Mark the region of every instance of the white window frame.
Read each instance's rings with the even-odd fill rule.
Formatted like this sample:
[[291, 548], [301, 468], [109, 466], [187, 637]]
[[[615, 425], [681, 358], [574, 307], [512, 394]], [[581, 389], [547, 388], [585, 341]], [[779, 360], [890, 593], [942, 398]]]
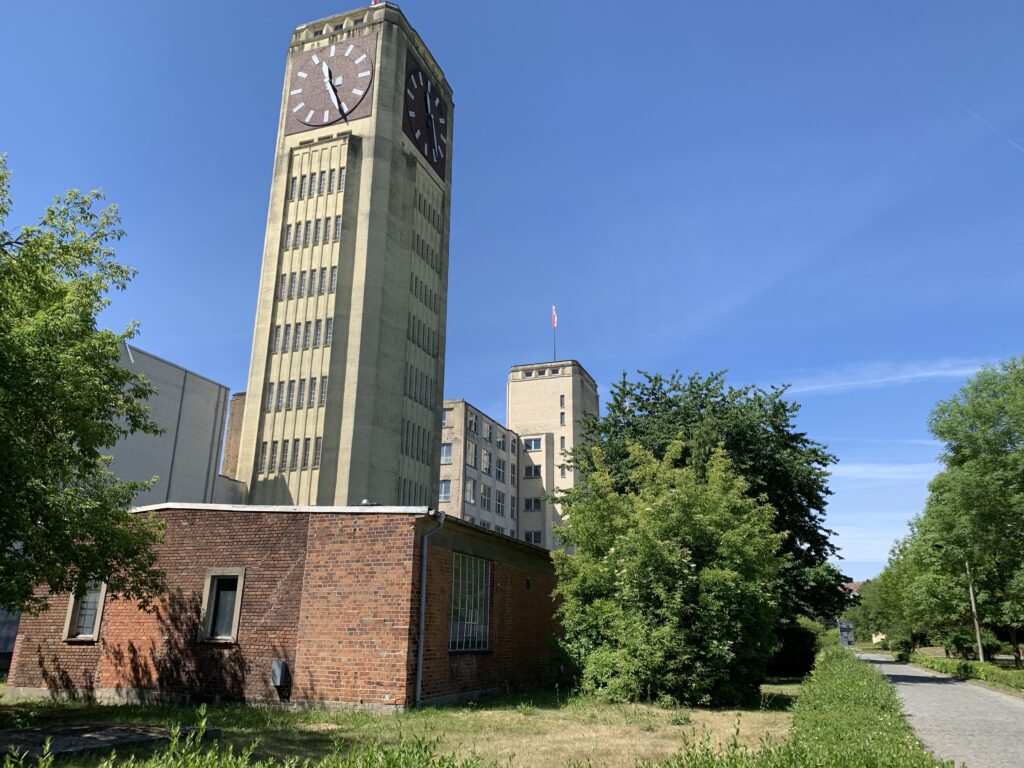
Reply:
[[441, 479], [439, 483], [439, 502], [447, 502], [451, 500], [451, 479]]
[[[219, 567], [207, 569], [205, 579], [198, 640], [202, 642], [223, 643], [237, 643], [240, 614], [243, 597], [243, 587], [246, 567]], [[230, 636], [211, 636], [211, 622], [213, 618], [212, 608], [210, 604], [214, 580], [220, 577], [237, 577], [236, 596], [232, 619], [232, 631]]]
[[66, 642], [96, 642], [99, 638], [101, 623], [107, 588], [105, 582], [98, 582], [92, 581], [87, 586], [87, 590], [98, 584], [99, 592], [96, 614], [91, 633], [73, 635], [72, 633], [78, 622], [78, 617], [81, 606], [81, 598], [74, 594], [70, 595], [65, 621], [62, 639]]
[[[542, 439], [538, 437], [523, 438], [524, 451], [529, 452], [534, 452], [542, 450]], [[536, 447], [531, 447], [532, 445], [536, 445]]]
[[492, 563], [488, 560], [456, 552], [452, 556], [452, 584], [449, 626], [449, 653], [490, 651], [491, 587]]

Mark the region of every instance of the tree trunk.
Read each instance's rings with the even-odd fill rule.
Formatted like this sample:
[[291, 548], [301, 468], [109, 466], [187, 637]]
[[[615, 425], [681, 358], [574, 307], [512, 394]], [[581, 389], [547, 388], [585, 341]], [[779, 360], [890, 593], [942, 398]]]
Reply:
[[1011, 644], [1013, 649], [1014, 665], [1015, 669], [1022, 669], [1022, 658], [1020, 645], [1017, 628], [1010, 628], [1009, 631]]

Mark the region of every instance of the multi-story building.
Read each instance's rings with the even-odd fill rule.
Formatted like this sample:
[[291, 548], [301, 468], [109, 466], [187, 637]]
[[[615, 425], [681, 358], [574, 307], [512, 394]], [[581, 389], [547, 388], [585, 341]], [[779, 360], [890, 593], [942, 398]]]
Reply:
[[498, 533], [518, 537], [518, 460], [520, 444], [518, 435], [464, 400], [445, 400], [443, 408], [438, 509], [444, 512]]
[[248, 384], [238, 452], [238, 474], [249, 486], [249, 502], [255, 504], [346, 505], [368, 500], [384, 504], [423, 504], [435, 501], [445, 346], [453, 95], [438, 64], [397, 6], [384, 2], [305, 24], [293, 31], [287, 55]]
[[560, 506], [550, 500], [557, 494], [575, 485], [577, 470], [567, 465], [565, 454], [573, 449], [581, 437], [582, 420], [586, 415], [597, 415], [599, 404], [595, 381], [577, 360], [514, 365], [509, 372], [507, 388], [507, 427], [519, 434], [521, 439], [519, 532], [526, 541], [549, 548], [557, 547], [552, 528], [561, 521]]

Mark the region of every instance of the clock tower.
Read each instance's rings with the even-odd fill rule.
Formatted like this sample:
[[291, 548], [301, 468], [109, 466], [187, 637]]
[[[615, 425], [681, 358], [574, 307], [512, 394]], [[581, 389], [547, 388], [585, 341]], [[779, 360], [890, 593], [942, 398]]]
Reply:
[[445, 345], [453, 102], [451, 88], [431, 54], [396, 4], [380, 3], [302, 25], [292, 35], [287, 54], [246, 401], [239, 450], [239, 478], [247, 483], [250, 504], [351, 505], [366, 499], [381, 504], [428, 505], [436, 501]]

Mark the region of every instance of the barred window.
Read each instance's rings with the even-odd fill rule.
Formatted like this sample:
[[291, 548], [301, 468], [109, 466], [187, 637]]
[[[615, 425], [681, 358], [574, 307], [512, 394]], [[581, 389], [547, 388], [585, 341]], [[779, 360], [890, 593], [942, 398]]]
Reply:
[[72, 595], [65, 624], [64, 640], [97, 640], [99, 627], [106, 590], [105, 583], [93, 581], [87, 584], [84, 591], [81, 595]]
[[491, 563], [486, 560], [454, 552], [449, 642], [449, 651], [477, 651], [489, 649], [490, 588], [490, 575]]

